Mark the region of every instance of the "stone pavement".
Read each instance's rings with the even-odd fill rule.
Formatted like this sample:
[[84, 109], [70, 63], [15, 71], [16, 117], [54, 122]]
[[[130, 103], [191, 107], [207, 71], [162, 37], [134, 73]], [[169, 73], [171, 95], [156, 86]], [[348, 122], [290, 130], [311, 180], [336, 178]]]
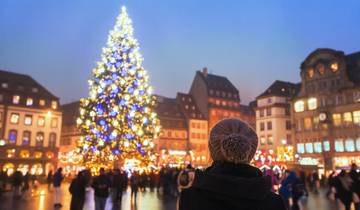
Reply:
[[[176, 199], [153, 192], [139, 192], [136, 203], [130, 196], [130, 190], [124, 193], [122, 203], [122, 207], [113, 207], [110, 201], [108, 201], [106, 210], [176, 210]], [[50, 210], [55, 209], [53, 206], [53, 193], [48, 191], [47, 187], [45, 185], [41, 185], [37, 190], [32, 193], [32, 195], [28, 195], [24, 198], [13, 199], [10, 192], [6, 193], [0, 197], [0, 210]], [[321, 190], [320, 194], [314, 194], [310, 193], [310, 195], [307, 199], [303, 201], [305, 205], [305, 210], [336, 210], [336, 206], [335, 203], [325, 198], [325, 192]], [[60, 209], [67, 210], [69, 209], [71, 196], [68, 192], [68, 184], [64, 184], [62, 188], [63, 193], [62, 200], [63, 207]], [[94, 210], [92, 193], [90, 190], [87, 195], [88, 200], [86, 203], [86, 208], [83, 210]]]

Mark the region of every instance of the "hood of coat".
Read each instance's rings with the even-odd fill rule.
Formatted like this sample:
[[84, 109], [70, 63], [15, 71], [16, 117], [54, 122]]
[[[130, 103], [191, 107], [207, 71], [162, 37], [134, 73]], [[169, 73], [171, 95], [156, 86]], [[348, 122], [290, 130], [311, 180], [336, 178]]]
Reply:
[[216, 162], [204, 172], [200, 171], [196, 171], [194, 181], [192, 187], [204, 190], [210, 192], [224, 195], [229, 197], [246, 199], [257, 200], [264, 200], [268, 195], [271, 191], [271, 178], [267, 176], [263, 176], [262, 172], [258, 168], [245, 164], [237, 164], [225, 162]]

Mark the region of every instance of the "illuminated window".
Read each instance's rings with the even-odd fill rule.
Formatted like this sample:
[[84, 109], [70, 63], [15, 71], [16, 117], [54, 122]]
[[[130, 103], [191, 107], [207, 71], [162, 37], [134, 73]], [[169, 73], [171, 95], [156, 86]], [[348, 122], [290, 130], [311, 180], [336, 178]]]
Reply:
[[58, 124], [58, 118], [52, 118], [51, 121], [51, 127], [53, 128], [57, 128]]
[[351, 125], [352, 123], [352, 113], [350, 112], [345, 112], [343, 115], [343, 120], [345, 125]]
[[44, 99], [40, 99], [39, 102], [40, 107], [41, 106], [45, 106], [46, 103]]
[[6, 152], [8, 158], [12, 158], [15, 157], [15, 149], [7, 149]]
[[355, 151], [355, 147], [354, 140], [352, 139], [348, 139], [346, 140], [345, 141], [345, 149], [347, 152], [351, 152]]
[[360, 137], [356, 139], [356, 150], [359, 151], [360, 151]]
[[341, 124], [341, 114], [334, 114], [332, 115], [333, 119], [333, 124], [336, 126], [340, 126]]
[[309, 78], [313, 78], [314, 74], [314, 70], [315, 69], [312, 68], [308, 69], [308, 70], [307, 74], [308, 72], [308, 76]]
[[15, 104], [19, 104], [20, 100], [20, 96], [18, 95], [14, 95], [13, 98], [12, 102]]
[[298, 145], [297, 143], [297, 151], [299, 154], [303, 154], [305, 152], [304, 145], [303, 143], [299, 143]]
[[20, 153], [20, 157], [23, 158], [28, 158], [30, 156], [30, 152], [27, 150], [21, 150]]
[[32, 88], [32, 92], [37, 93], [38, 92], [38, 88], [34, 87]]
[[315, 142], [314, 145], [314, 152], [317, 153], [321, 153], [322, 151], [322, 146], [321, 142]]
[[343, 140], [339, 139], [337, 140], [335, 140], [335, 151], [338, 152], [344, 152], [344, 147]]
[[317, 116], [313, 117], [313, 119], [314, 129], [318, 129], [319, 127], [319, 118], [320, 117]]
[[354, 111], [353, 114], [353, 120], [354, 124], [359, 125], [360, 125], [360, 111]]
[[308, 109], [311, 110], [315, 110], [317, 107], [317, 99], [315, 98], [312, 98], [308, 99]]
[[35, 152], [34, 153], [34, 157], [37, 158], [41, 158], [42, 156], [42, 152], [37, 151]]
[[304, 126], [305, 130], [311, 130], [312, 126], [312, 118], [308, 117], [306, 118], [304, 118]]
[[46, 153], [46, 157], [49, 159], [53, 158], [54, 157], [54, 153], [49, 151], [49, 152]]
[[41, 116], [39, 116], [37, 124], [39, 124], [37, 125], [42, 127], [45, 126], [45, 117]]
[[333, 72], [337, 72], [338, 70], [338, 63], [335, 61], [336, 62], [332, 62], [330, 65], [330, 67]]
[[272, 121], [268, 121], [267, 124], [267, 130], [272, 130]]
[[330, 143], [327, 139], [326, 141], [323, 141], [324, 152], [325, 151], [327, 152], [330, 151]]
[[266, 144], [266, 140], [264, 136], [261, 136], [260, 139], [260, 143], [261, 145], [265, 145]]
[[36, 142], [35, 146], [43, 146], [44, 142], [44, 133], [42, 132], [38, 132], [36, 135], [36, 140], [35, 138]]
[[301, 101], [296, 101], [294, 105], [295, 112], [303, 112], [304, 110], [304, 101], [300, 100]]
[[2, 88], [8, 88], [8, 83], [2, 83]]
[[260, 124], [260, 131], [264, 131], [265, 129], [265, 124], [266, 123], [262, 122]]
[[19, 123], [19, 119], [20, 117], [18, 113], [12, 113], [11, 115], [10, 122], [13, 124], [18, 124]]
[[24, 131], [23, 133], [22, 144], [25, 145], [29, 145], [30, 144], [31, 132], [29, 131]]
[[49, 138], [49, 147], [56, 147], [56, 133], [50, 133]]
[[9, 144], [16, 144], [17, 136], [17, 130], [9, 130], [8, 139]]
[[32, 125], [32, 115], [25, 115], [24, 122], [25, 125]]
[[321, 63], [317, 65], [317, 69], [320, 74], [323, 75], [325, 72], [325, 66]]
[[313, 144], [309, 142], [310, 143], [306, 143], [305, 145], [305, 148], [307, 153], [313, 153]]
[[33, 99], [31, 98], [27, 98], [26, 102], [26, 106], [32, 106], [33, 104]]
[[57, 101], [52, 101], [51, 104], [52, 109], [57, 109]]
[[273, 145], [274, 141], [273, 142], [273, 137], [274, 136], [270, 135], [268, 137], [268, 145]]

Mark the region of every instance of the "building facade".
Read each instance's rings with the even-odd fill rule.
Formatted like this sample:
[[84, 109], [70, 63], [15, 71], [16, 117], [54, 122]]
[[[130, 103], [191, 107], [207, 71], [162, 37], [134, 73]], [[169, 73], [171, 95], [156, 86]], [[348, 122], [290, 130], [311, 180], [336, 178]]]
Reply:
[[7, 170], [9, 174], [13, 173], [16, 169], [24, 173], [29, 172], [33, 174], [42, 174], [46, 173], [50, 170], [56, 169], [60, 135], [61, 131], [62, 114], [59, 108], [59, 99], [51, 93], [29, 76], [0, 70], [0, 75], [0, 169]]
[[346, 55], [342, 52], [331, 49], [317, 49], [308, 56], [301, 65], [301, 88], [299, 93], [293, 101], [292, 106], [292, 116], [295, 127], [293, 130], [296, 143], [297, 153], [300, 157], [299, 162], [302, 165], [319, 169], [322, 171], [331, 170], [338, 168], [347, 167], [352, 163], [356, 163], [360, 165], [360, 80], [360, 52]]

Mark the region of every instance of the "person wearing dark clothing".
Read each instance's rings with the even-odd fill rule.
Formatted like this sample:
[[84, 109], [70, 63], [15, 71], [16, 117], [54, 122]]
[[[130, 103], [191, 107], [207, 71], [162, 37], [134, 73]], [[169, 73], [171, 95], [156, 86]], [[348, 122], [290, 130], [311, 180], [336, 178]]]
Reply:
[[21, 188], [23, 181], [23, 177], [21, 172], [20, 171], [16, 171], [13, 175], [12, 185], [13, 187], [14, 192], [13, 195], [15, 197], [20, 197], [21, 195]]
[[82, 172], [79, 172], [76, 178], [72, 180], [72, 181], [69, 188], [69, 192], [71, 193], [72, 197], [71, 196], [70, 210], [83, 210], [84, 203], [85, 199], [85, 190], [87, 183], [86, 184], [86, 179], [84, 175], [84, 171], [80, 171]]
[[180, 195], [179, 206], [179, 210], [217, 210], [221, 209], [242, 210], [285, 210], [285, 206], [280, 196], [271, 191], [271, 181], [269, 177], [263, 175], [259, 169], [249, 165], [250, 162], [254, 156], [258, 145], [258, 139], [254, 130], [247, 124], [237, 119], [225, 119], [216, 124], [210, 132], [209, 145], [210, 154], [214, 162], [205, 172], [196, 171], [191, 187], [183, 190]]
[[135, 171], [131, 176], [130, 179], [131, 193], [131, 197], [133, 197], [133, 195], [136, 201], [137, 194], [139, 187], [140, 178], [139, 174]]
[[345, 170], [342, 170], [339, 175], [335, 178], [334, 183], [336, 191], [336, 198], [345, 206], [345, 210], [350, 210], [350, 208], [353, 196], [352, 195], [351, 189], [352, 181], [350, 177], [346, 172]]
[[48, 190], [52, 189], [51, 188], [51, 185], [53, 181], [53, 172], [54, 171], [50, 170], [47, 176], [47, 178]]
[[114, 170], [114, 171], [112, 183], [112, 202], [117, 204], [119, 203], [121, 204], [122, 197], [122, 193], [124, 186], [124, 180], [121, 174], [119, 169], [118, 169]]
[[[281, 187], [279, 191], [279, 193], [287, 203], [286, 202], [286, 207], [287, 205], [289, 209], [295, 210], [299, 210], [300, 209], [299, 202], [300, 198], [304, 195], [305, 195], [305, 189], [304, 184], [296, 175], [294, 171], [287, 171], [286, 174], [287, 174], [285, 178], [281, 183]], [[290, 198], [292, 199], [292, 204], [288, 203]]]
[[106, 176], [104, 168], [101, 168], [100, 171], [100, 175], [94, 179], [92, 186], [94, 188], [95, 202], [95, 209], [98, 210], [103, 210], [105, 209], [106, 201], [109, 195], [109, 189], [111, 184], [110, 179]]
[[30, 186], [29, 181], [30, 183], [30, 175], [28, 171], [23, 178], [23, 183], [24, 181], [22, 192], [23, 190], [24, 195], [25, 194], [29, 191]]
[[53, 179], [54, 193], [55, 198], [54, 199], [54, 206], [57, 207], [61, 207], [62, 205], [60, 201], [61, 191], [61, 184], [64, 178], [63, 174], [62, 173], [62, 168], [60, 167], [56, 172], [54, 175]]

